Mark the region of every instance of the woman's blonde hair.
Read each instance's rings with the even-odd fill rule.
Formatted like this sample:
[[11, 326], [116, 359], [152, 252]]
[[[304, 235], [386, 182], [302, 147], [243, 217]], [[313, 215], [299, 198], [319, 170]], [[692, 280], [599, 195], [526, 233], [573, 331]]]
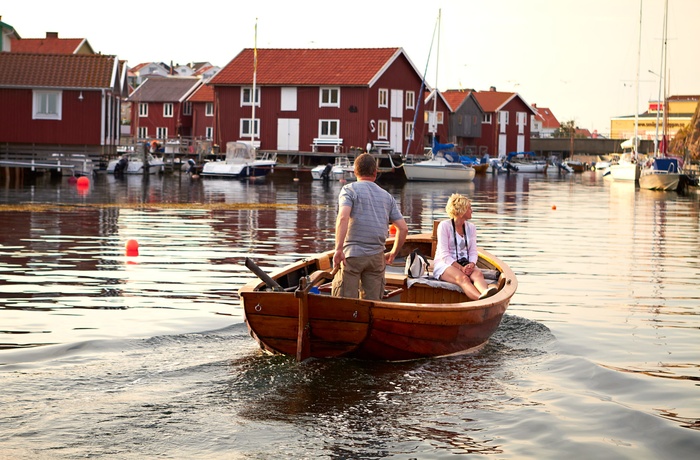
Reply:
[[455, 219], [463, 215], [471, 205], [470, 199], [460, 194], [455, 193], [451, 195], [448, 201], [445, 209], [447, 214], [450, 218]]

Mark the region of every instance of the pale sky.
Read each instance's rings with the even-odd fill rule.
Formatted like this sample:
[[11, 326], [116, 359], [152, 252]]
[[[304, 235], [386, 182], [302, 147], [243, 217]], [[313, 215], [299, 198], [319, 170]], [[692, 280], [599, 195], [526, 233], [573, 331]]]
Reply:
[[[658, 99], [659, 81], [661, 70], [662, 33], [664, 0], [643, 0], [641, 54], [638, 50], [640, 0], [371, 0], [332, 1], [300, 0], [269, 0], [209, 2], [146, 0], [129, 3], [108, 3], [91, 0], [35, 0], [31, 2], [4, 2], [0, 9], [2, 21], [14, 27], [22, 38], [42, 38], [47, 31], [58, 32], [61, 38], [86, 38], [96, 51], [126, 59], [130, 66], [152, 61], [180, 63], [207, 61], [222, 68], [244, 48], [254, 47], [256, 21], [258, 48], [333, 48], [402, 47], [421, 74], [425, 73], [427, 83], [442, 90], [466, 88], [518, 92], [527, 103], [550, 108], [560, 122], [574, 119], [577, 126], [608, 134], [611, 117], [633, 115], [637, 107], [644, 113], [649, 101]], [[700, 0], [669, 0], [668, 95], [700, 95], [700, 68], [697, 63], [700, 52]], [[436, 39], [431, 47], [439, 10], [442, 14], [439, 53]], [[634, 101], [638, 54], [640, 54], [639, 103]]]

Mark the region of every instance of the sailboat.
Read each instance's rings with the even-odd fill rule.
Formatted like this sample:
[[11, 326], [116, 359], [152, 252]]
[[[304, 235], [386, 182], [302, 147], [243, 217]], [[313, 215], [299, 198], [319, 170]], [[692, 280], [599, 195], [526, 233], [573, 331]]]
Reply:
[[[656, 134], [655, 151], [654, 158], [649, 160], [642, 169], [640, 174], [639, 181], [640, 188], [650, 190], [655, 190], [670, 191], [678, 189], [681, 179], [682, 174], [679, 168], [678, 158], [667, 158], [665, 154], [666, 146], [666, 85], [663, 85], [664, 89], [662, 108], [663, 106], [663, 115], [662, 141], [659, 146], [658, 140], [659, 122], [659, 109], [657, 106]], [[659, 77], [659, 97], [658, 103], [661, 104], [661, 90], [666, 74], [667, 42], [667, 32], [668, 0], [666, 0], [664, 7], [663, 39], [661, 60], [662, 64], [662, 68]]]
[[[461, 162], [457, 154], [451, 155], [449, 151], [454, 148], [454, 144], [442, 144], [437, 141], [437, 99], [439, 94], [437, 87], [437, 64], [436, 66], [436, 84], [431, 96], [433, 101], [433, 108], [429, 116], [429, 125], [433, 140], [428, 159], [413, 163], [405, 162], [402, 166], [408, 181], [472, 181], [477, 173], [474, 168]], [[438, 36], [437, 45], [438, 51], [436, 61], [439, 61], [440, 32], [441, 10], [439, 10], [437, 25], [437, 32]]]
[[636, 103], [634, 129], [634, 134], [633, 138], [626, 141], [621, 144], [623, 151], [629, 149], [631, 150], [622, 154], [617, 164], [612, 164], [609, 168], [610, 176], [616, 181], [638, 181], [640, 176], [640, 169], [638, 161], [638, 148], [640, 139], [638, 135], [639, 117], [639, 85], [641, 53], [642, 25], [642, 10], [643, 2], [640, 0], [639, 25], [639, 37], [637, 63], [635, 86], [635, 99]]

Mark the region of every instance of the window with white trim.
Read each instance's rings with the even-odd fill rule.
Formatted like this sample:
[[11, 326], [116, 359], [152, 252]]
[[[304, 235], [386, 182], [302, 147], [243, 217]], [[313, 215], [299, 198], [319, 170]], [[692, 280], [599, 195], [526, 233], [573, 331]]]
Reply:
[[321, 87], [319, 93], [320, 97], [319, 106], [322, 107], [340, 107], [340, 88], [334, 87]]
[[388, 120], [380, 120], [379, 119], [377, 128], [378, 130], [378, 139], [388, 139]]
[[212, 102], [209, 102], [205, 103], [205, 116], [210, 117], [212, 117], [214, 114], [214, 105]]
[[482, 119], [482, 123], [485, 124], [492, 124], [492, 114], [490, 113], [484, 113]]
[[148, 103], [139, 103], [138, 107], [139, 111], [139, 117], [148, 117]]
[[161, 139], [167, 139], [168, 135], [168, 128], [166, 127], [158, 127], [156, 130], [156, 138]]
[[212, 139], [213, 137], [213, 127], [206, 127], [205, 130], [205, 135], [206, 139]]
[[256, 118], [253, 123], [251, 119], [240, 119], [240, 137], [251, 137], [251, 135], [255, 137], [259, 137], [259, 119]]
[[388, 89], [379, 89], [378, 92], [378, 107], [383, 108], [381, 107], [388, 108], [389, 104], [388, 103], [389, 98], [388, 95]]
[[[241, 87], [241, 106], [253, 106], [252, 101], [253, 87]], [[255, 91], [255, 105], [260, 107], [260, 88], [256, 86]]]
[[173, 104], [171, 103], [164, 103], [163, 106], [163, 117], [173, 117]]
[[62, 91], [55, 91], [35, 90], [33, 93], [33, 119], [62, 120]]
[[182, 113], [183, 115], [188, 116], [192, 115], [192, 103], [190, 102], [184, 102], [182, 108], [183, 106]]
[[415, 109], [415, 92], [413, 91], [406, 91], [405, 95], [406, 105], [406, 109]]
[[319, 120], [319, 138], [339, 138], [339, 120]]
[[406, 122], [405, 125], [405, 129], [404, 136], [405, 140], [412, 140], [413, 138], [413, 126], [414, 126], [413, 122]]
[[148, 127], [139, 127], [138, 130], [138, 135], [137, 133], [138, 138], [144, 139], [148, 137]]

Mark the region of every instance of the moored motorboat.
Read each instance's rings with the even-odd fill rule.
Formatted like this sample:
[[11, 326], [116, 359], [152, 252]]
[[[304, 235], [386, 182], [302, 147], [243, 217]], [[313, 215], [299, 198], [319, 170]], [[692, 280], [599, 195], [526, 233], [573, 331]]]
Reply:
[[[64, 176], [89, 176], [94, 174], [94, 162], [87, 155], [74, 153], [70, 153], [66, 154], [62, 153], [53, 153], [51, 156], [52, 160], [57, 161], [58, 168], [57, 169]], [[69, 166], [65, 168], [60, 168], [61, 164]]]
[[[109, 161], [106, 171], [109, 173], [117, 174], [144, 174], [144, 168], [145, 164], [143, 151], [139, 152], [132, 152], [124, 154], [120, 158]], [[160, 173], [164, 171], [164, 162], [163, 158], [157, 158], [147, 151], [146, 158], [148, 165], [148, 174]]]
[[678, 160], [674, 158], [655, 158], [649, 160], [641, 170], [639, 180], [639, 184], [640, 188], [650, 190], [673, 191], [678, 189], [683, 175], [680, 170]]
[[429, 159], [412, 163], [405, 162], [402, 166], [404, 170], [407, 180], [412, 181], [472, 181], [476, 173], [473, 167], [465, 165], [460, 162], [453, 161], [449, 161], [443, 153], [438, 154], [432, 154]]
[[354, 172], [354, 168], [348, 157], [343, 156], [341, 157], [336, 157], [335, 164], [319, 165], [311, 169], [311, 173], [313, 180], [344, 180], [349, 181], [356, 180]]
[[276, 157], [265, 155], [258, 159], [254, 147], [247, 143], [241, 142], [228, 142], [226, 146], [226, 155], [224, 159], [208, 162], [203, 165], [201, 176], [210, 176], [236, 178], [261, 177], [265, 176], [273, 171], [276, 164]]
[[[250, 259], [245, 264], [261, 278], [248, 282], [239, 292], [249, 332], [265, 352], [294, 356], [301, 361], [310, 357], [321, 358], [348, 357], [371, 360], [400, 361], [474, 352], [484, 346], [497, 328], [517, 288], [516, 276], [505, 263], [486, 251], [480, 251], [478, 265], [498, 288], [497, 294], [484, 299], [471, 301], [455, 285], [426, 278], [408, 278], [401, 270], [395, 273], [387, 270], [385, 297], [381, 300], [369, 300], [329, 296], [333, 250], [293, 263], [266, 276]], [[404, 256], [417, 249], [424, 254], [433, 254], [436, 240], [434, 232], [408, 236], [402, 250]], [[393, 238], [388, 238], [387, 249], [393, 245]]]

